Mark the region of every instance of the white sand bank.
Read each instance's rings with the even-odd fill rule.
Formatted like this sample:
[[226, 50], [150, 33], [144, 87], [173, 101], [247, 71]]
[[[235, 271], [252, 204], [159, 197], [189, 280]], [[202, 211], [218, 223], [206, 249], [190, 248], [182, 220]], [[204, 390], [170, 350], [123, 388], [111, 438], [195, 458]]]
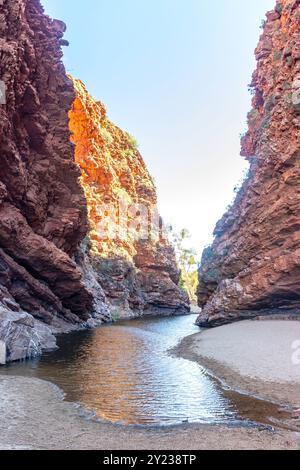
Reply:
[[300, 321], [244, 321], [212, 329], [203, 331], [186, 339], [179, 348], [185, 357], [196, 360], [212, 371], [218, 378], [222, 379], [229, 385], [235, 388], [258, 395], [264, 398], [276, 400], [300, 406]]
[[283, 430], [277, 431], [262, 430], [255, 428], [228, 428], [224, 426], [194, 425], [186, 425], [170, 428], [142, 428], [117, 426], [112, 424], [96, 422], [85, 418], [80, 409], [76, 409], [72, 404], [63, 401], [61, 396], [51, 384], [35, 379], [7, 377], [0, 377], [0, 449], [108, 449], [112, 450], [131, 449], [143, 449], [147, 450], [184, 449], [188, 450], [199, 449], [300, 449], [300, 434]]
[[300, 353], [296, 352], [300, 349], [300, 322], [294, 321], [245, 321], [205, 331], [199, 336], [199, 340], [195, 345], [195, 351], [202, 355], [222, 362], [226, 365], [237, 370], [240, 374], [267, 381], [274, 381], [284, 383], [296, 383], [300, 384]]

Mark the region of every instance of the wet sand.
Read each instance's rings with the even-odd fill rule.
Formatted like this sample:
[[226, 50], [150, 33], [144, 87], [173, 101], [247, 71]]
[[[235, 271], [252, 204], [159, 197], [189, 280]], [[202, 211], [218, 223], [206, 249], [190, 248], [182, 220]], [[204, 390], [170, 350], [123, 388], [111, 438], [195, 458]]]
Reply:
[[293, 362], [297, 357], [295, 346], [300, 342], [300, 322], [294, 321], [246, 321], [200, 332], [184, 339], [174, 351], [177, 355], [197, 362], [208, 369], [213, 375], [226, 385], [235, 390], [282, 404], [288, 404], [294, 407], [300, 407], [300, 364]]
[[175, 450], [228, 449], [300, 449], [300, 434], [283, 430], [272, 431], [261, 428], [232, 428], [221, 426], [197, 425], [184, 425], [177, 427], [154, 428], [126, 427], [95, 421], [81, 408], [65, 401], [59, 389], [51, 384], [37, 379], [10, 377], [0, 377], [0, 449], [83, 449], [106, 450]]
[[[300, 413], [295, 413], [288, 429], [279, 426], [274, 429], [268, 429], [264, 426], [251, 427], [185, 424], [174, 427], [149, 428], [133, 426], [122, 426], [96, 420], [93, 415], [78, 405], [65, 401], [62, 392], [53, 384], [38, 379], [6, 376], [0, 376], [0, 449], [45, 449], [156, 450], [253, 449], [300, 449], [300, 433], [294, 430], [300, 428]], [[226, 387], [282, 404], [289, 404], [295, 408], [300, 406], [300, 387], [299, 366], [292, 364], [292, 343], [300, 337], [300, 322], [278, 322], [244, 322], [201, 332], [186, 338], [170, 353], [198, 362], [202, 366]]]

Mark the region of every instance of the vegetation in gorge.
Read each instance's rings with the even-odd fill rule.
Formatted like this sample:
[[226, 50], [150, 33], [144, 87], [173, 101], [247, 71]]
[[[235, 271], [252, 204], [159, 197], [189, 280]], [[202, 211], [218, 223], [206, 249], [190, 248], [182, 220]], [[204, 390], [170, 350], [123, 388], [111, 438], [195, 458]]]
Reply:
[[190, 238], [190, 234], [187, 229], [183, 229], [176, 233], [170, 224], [167, 228], [168, 237], [175, 250], [176, 255], [177, 259], [181, 272], [181, 277], [180, 284], [183, 289], [188, 293], [190, 300], [193, 304], [197, 304], [197, 300], [196, 293], [198, 285], [198, 263], [196, 258], [197, 254], [195, 250], [187, 246], [187, 244]]

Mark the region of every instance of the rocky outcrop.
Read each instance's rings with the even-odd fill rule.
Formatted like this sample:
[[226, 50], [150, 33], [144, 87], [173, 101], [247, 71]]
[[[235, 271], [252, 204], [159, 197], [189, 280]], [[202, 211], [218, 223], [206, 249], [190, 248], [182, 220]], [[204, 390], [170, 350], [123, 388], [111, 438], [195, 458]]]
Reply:
[[[74, 160], [74, 148], [71, 142], [68, 124], [68, 114], [75, 97], [72, 82], [66, 75], [61, 59], [65, 26], [61, 21], [51, 20], [45, 16], [39, 0], [5, 0], [0, 2], [0, 69], [1, 91], [0, 119], [0, 339], [6, 342], [8, 360], [22, 358], [38, 352], [49, 345], [49, 333], [78, 327], [90, 320], [95, 305], [93, 292], [85, 282], [83, 268], [76, 263], [75, 256], [80, 243], [88, 231], [86, 202], [83, 191], [79, 183], [80, 171]], [[41, 333], [38, 321], [49, 325], [49, 331]], [[102, 321], [97, 312], [95, 316]], [[104, 316], [108, 313], [103, 308]]]
[[115, 317], [130, 317], [144, 315], [189, 313], [189, 302], [186, 294], [178, 287], [180, 275], [174, 253], [163, 233], [162, 222], [157, 211], [157, 199], [155, 186], [133, 138], [113, 124], [108, 118], [104, 105], [100, 102], [96, 102], [89, 94], [81, 81], [74, 79], [74, 87], [76, 91], [76, 99], [69, 114], [72, 139], [76, 146], [75, 157], [82, 170], [81, 183], [85, 191], [91, 230], [86, 241], [86, 251], [95, 271], [97, 280], [104, 289], [107, 301]]
[[[0, 265], [0, 327], [1, 361], [5, 355], [8, 361], [38, 355], [42, 350], [55, 347], [55, 334], [98, 325], [112, 319], [112, 312], [116, 316], [135, 316], [143, 314], [172, 314], [189, 312], [188, 297], [178, 288], [179, 276], [174, 253], [162, 235], [160, 218], [157, 213], [155, 187], [132, 138], [112, 124], [107, 118], [103, 105], [94, 101], [88, 94], [83, 85], [68, 78], [61, 60], [62, 54], [61, 46], [68, 45], [63, 38], [66, 27], [62, 22], [45, 16], [39, 0], [1, 0], [0, 5]], [[99, 227], [99, 223], [105, 219], [106, 209], [99, 214], [99, 207], [117, 207], [117, 216], [124, 234], [116, 237], [105, 230], [113, 226], [111, 218]], [[151, 225], [143, 227], [140, 216], [144, 209]]]
[[249, 128], [242, 140], [242, 155], [246, 157], [250, 164], [249, 176], [241, 188], [233, 205], [216, 226], [214, 244], [204, 251], [199, 274], [200, 284], [198, 292], [199, 305], [204, 309], [197, 323], [211, 326], [254, 316], [273, 315], [300, 315], [300, 116], [300, 2], [296, 0], [282, 0], [277, 2], [275, 9], [267, 14], [267, 19], [256, 51], [257, 69], [252, 78], [253, 108], [248, 117]]

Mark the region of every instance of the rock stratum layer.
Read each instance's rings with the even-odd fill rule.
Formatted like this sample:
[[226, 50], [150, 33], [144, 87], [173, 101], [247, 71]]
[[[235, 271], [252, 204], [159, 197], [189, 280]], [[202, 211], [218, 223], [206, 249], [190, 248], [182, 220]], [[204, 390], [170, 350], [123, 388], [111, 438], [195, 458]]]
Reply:
[[250, 163], [249, 175], [238, 194], [234, 204], [218, 223], [215, 230], [215, 239], [212, 245], [204, 251], [199, 274], [200, 285], [198, 291], [199, 305], [204, 309], [198, 320], [199, 325], [212, 326], [255, 316], [276, 314], [300, 316], [300, 131], [300, 0], [278, 0], [275, 9], [268, 14], [256, 52], [257, 68], [253, 76], [252, 86], [254, 94], [252, 111], [248, 115], [249, 130], [242, 140], [242, 154]]
[[[95, 203], [111, 201], [115, 179], [119, 180], [117, 189], [120, 193], [145, 199], [151, 206], [154, 201], [155, 190], [141, 157], [136, 152], [126, 153], [130, 146], [126, 141], [126, 135], [106, 120], [103, 107], [97, 104], [97, 114], [89, 116], [80, 106], [80, 91], [67, 76], [61, 60], [62, 56], [61, 46], [68, 44], [63, 38], [66, 27], [62, 22], [48, 18], [44, 13], [39, 0], [1, 0], [0, 7], [0, 147], [0, 340], [5, 342], [7, 360], [29, 357], [56, 345], [53, 333], [94, 326], [111, 319], [110, 298], [118, 298], [117, 305], [139, 314], [162, 306], [165, 312], [174, 313], [188, 309], [185, 297], [177, 287], [178, 275], [174, 255], [167, 243], [154, 245], [135, 241], [135, 246], [128, 244], [118, 248], [118, 258], [112, 256], [113, 243], [100, 243], [95, 233], [94, 213]], [[75, 129], [73, 139], [76, 144], [76, 164], [74, 144], [70, 141], [69, 114], [71, 109], [71, 127]], [[90, 229], [91, 222], [91, 247], [87, 240]], [[79, 122], [72, 121], [74, 115], [79, 116]], [[105, 126], [97, 125], [105, 120]], [[144, 180], [148, 185], [141, 187]]]
[[0, 338], [6, 342], [8, 361], [40, 353], [43, 347], [52, 347], [55, 342], [52, 331], [75, 327], [88, 319], [93, 306], [93, 295], [84, 283], [81, 271], [74, 261], [73, 256], [88, 229], [87, 213], [84, 193], [78, 181], [80, 172], [74, 161], [74, 150], [69, 138], [68, 112], [75, 97], [72, 83], [67, 77], [61, 61], [61, 45], [65, 27], [63, 23], [51, 20], [44, 15], [39, 1], [29, 0], [5, 0], [0, 3], [0, 78], [6, 89], [5, 103], [0, 104]]
[[91, 230], [87, 242], [87, 253], [98, 279], [105, 292], [107, 301], [114, 315], [118, 317], [134, 317], [142, 315], [175, 315], [189, 312], [189, 301], [186, 293], [179, 288], [180, 273], [177, 266], [174, 251], [164, 236], [162, 222], [157, 210], [156, 188], [132, 137], [117, 127], [108, 119], [105, 107], [101, 102], [96, 102], [89, 94], [81, 81], [74, 79], [74, 87], [76, 91], [76, 99], [69, 114], [72, 139], [76, 147], [75, 158], [82, 171], [81, 183], [86, 195]]

